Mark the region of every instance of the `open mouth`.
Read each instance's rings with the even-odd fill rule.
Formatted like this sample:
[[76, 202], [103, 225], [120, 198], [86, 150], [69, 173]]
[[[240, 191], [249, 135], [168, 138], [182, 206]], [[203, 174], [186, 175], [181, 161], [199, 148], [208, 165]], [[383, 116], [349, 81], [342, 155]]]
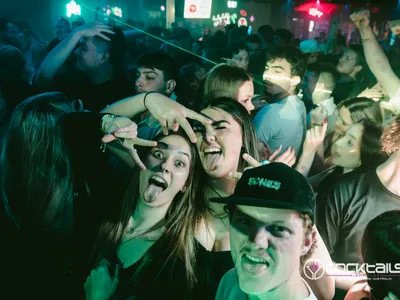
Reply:
[[149, 180], [149, 184], [152, 184], [158, 187], [162, 188], [163, 192], [168, 186], [168, 185], [164, 179], [156, 175], [152, 175]]
[[245, 271], [254, 275], [258, 275], [262, 273], [267, 270], [270, 265], [268, 261], [267, 260], [260, 257], [255, 256], [247, 254], [242, 255], [242, 266]]
[[215, 170], [219, 161], [221, 157], [222, 151], [220, 148], [208, 148], [203, 151], [204, 153], [204, 166], [207, 170], [211, 171]]
[[162, 178], [161, 177], [156, 175], [152, 175], [149, 179], [147, 188], [146, 189], [144, 193], [144, 201], [148, 203], [152, 203], [156, 201], [158, 197], [168, 186], [167, 182]]

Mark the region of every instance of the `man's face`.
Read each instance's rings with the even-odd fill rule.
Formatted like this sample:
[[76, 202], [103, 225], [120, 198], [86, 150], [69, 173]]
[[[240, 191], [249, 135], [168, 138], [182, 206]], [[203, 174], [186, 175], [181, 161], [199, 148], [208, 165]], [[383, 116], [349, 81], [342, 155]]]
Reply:
[[300, 272], [300, 257], [307, 253], [312, 243], [311, 234], [306, 240], [303, 227], [303, 221], [297, 212], [293, 210], [246, 206], [235, 206], [231, 222], [230, 233], [231, 253], [235, 266], [237, 272], [240, 289], [247, 294], [256, 295], [260, 295], [278, 287], [288, 281], [295, 272]]
[[58, 36], [62, 35], [67, 34], [71, 31], [68, 25], [65, 21], [59, 20], [58, 20], [55, 25], [56, 36]]
[[155, 92], [163, 94], [168, 94], [168, 82], [165, 81], [163, 73], [161, 70], [153, 68], [139, 67], [137, 73], [137, 79], [135, 84], [136, 86], [137, 93], [150, 92]]
[[263, 74], [263, 79], [266, 84], [266, 89], [268, 94], [275, 96], [282, 94], [289, 93], [294, 90], [296, 85], [294, 82], [295, 78], [291, 75], [291, 66], [288, 61], [284, 58], [277, 58], [267, 62], [266, 68]]
[[7, 28], [5, 32], [4, 33], [3, 37], [6, 43], [13, 46], [18, 46], [18, 41], [19, 31], [18, 27], [11, 23], [7, 23]]
[[92, 37], [90, 38], [82, 38], [80, 42], [79, 47], [75, 52], [77, 56], [77, 66], [81, 71], [85, 72], [92, 71], [98, 69], [105, 60], [105, 56], [104, 47], [99, 46], [94, 42], [94, 38]]
[[312, 100], [312, 97], [317, 85], [318, 81], [318, 77], [316, 73], [314, 72], [310, 72], [310, 71], [306, 73], [303, 83], [302, 88], [304, 97], [303, 99], [310, 101]]
[[248, 46], [249, 51], [248, 53], [250, 57], [252, 57], [259, 54], [261, 50], [261, 45], [258, 43], [247, 43], [247, 48]]
[[339, 73], [347, 75], [352, 74], [357, 66], [357, 55], [354, 51], [350, 50], [346, 50], [342, 57], [341, 57], [337, 66], [337, 70]]

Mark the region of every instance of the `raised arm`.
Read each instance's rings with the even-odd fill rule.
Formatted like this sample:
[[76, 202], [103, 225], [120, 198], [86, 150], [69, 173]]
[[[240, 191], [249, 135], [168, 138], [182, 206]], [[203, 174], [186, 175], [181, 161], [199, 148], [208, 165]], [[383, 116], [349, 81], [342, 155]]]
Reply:
[[113, 34], [113, 32], [109, 26], [99, 23], [92, 24], [87, 24], [80, 27], [69, 35], [56, 46], [46, 57], [40, 66], [37, 73], [34, 84], [41, 90], [46, 90], [50, 86], [55, 75], [68, 58], [72, 53], [79, 42], [81, 38], [98, 36], [106, 40], [111, 40], [103, 33], [108, 33]]
[[390, 97], [393, 98], [400, 87], [400, 79], [396, 76], [391, 67], [388, 59], [384, 51], [378, 42], [370, 25], [370, 12], [366, 8], [352, 13], [351, 18], [357, 28], [359, 29], [362, 40], [364, 51], [368, 65], [374, 75], [383, 88]]
[[136, 115], [147, 110], [151, 113], [156, 120], [161, 124], [164, 134], [168, 134], [168, 130], [172, 128], [173, 132], [178, 130], [180, 125], [193, 143], [197, 141], [195, 134], [186, 118], [196, 120], [204, 124], [211, 124], [213, 121], [189, 109], [161, 94], [153, 93], [145, 93], [124, 99], [113, 104], [104, 109], [102, 112], [126, 117], [131, 119]]

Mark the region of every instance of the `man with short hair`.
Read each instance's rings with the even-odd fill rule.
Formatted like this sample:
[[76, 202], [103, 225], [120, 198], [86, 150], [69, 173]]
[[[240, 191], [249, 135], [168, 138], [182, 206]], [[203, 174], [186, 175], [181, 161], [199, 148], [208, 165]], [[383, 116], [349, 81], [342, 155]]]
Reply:
[[165, 52], [161, 51], [147, 53], [141, 56], [138, 61], [138, 65], [136, 85], [136, 89], [137, 93], [150, 92], [155, 92], [170, 96], [173, 92], [176, 86], [176, 79], [177, 79], [179, 70], [177, 64], [171, 56]]
[[[333, 131], [335, 127], [336, 116], [335, 115], [336, 105], [332, 96], [332, 93], [335, 88], [338, 77], [338, 73], [333, 65], [325, 63], [316, 64], [310, 65], [305, 76], [302, 88], [303, 92], [303, 101], [307, 105], [314, 106], [314, 108], [322, 106], [326, 109], [326, 116], [328, 119], [328, 125], [327, 134]], [[320, 125], [325, 120], [316, 120], [312, 118], [313, 109], [311, 109], [307, 117], [307, 122], [309, 129], [315, 125]]]
[[15, 47], [19, 47], [18, 40], [18, 39], [20, 31], [17, 26], [8, 20], [3, 18], [0, 18], [0, 45], [10, 45]]
[[226, 273], [222, 279], [217, 293], [216, 300], [275, 299], [317, 300], [316, 296], [301, 275], [301, 266], [311, 256], [317, 232], [313, 228], [316, 201], [314, 193], [306, 178], [293, 169], [281, 163], [271, 163], [244, 172], [236, 187], [234, 194], [229, 197], [212, 199], [213, 202], [226, 203], [229, 210], [231, 255], [235, 264], [235, 268]]
[[[337, 182], [331, 189], [318, 195], [317, 218], [317, 227], [334, 261], [338, 263], [362, 263], [362, 259], [360, 250], [363, 233], [368, 223], [383, 212], [400, 209], [400, 117], [397, 117], [384, 131], [381, 139], [382, 145], [382, 151], [390, 155], [389, 160], [369, 171], [350, 173]], [[348, 289], [354, 282], [345, 277], [336, 279], [337, 288]]]
[[306, 128], [306, 111], [304, 103], [297, 97], [300, 83], [305, 74], [307, 65], [305, 55], [299, 50], [289, 45], [284, 47], [276, 47], [265, 67], [265, 71], [263, 77], [266, 88], [266, 93], [270, 95], [270, 103], [265, 105], [256, 115], [254, 119], [254, 124], [256, 128], [258, 138], [273, 151], [282, 146], [281, 154], [290, 146], [295, 149], [298, 158], [301, 153], [302, 144], [305, 138]]

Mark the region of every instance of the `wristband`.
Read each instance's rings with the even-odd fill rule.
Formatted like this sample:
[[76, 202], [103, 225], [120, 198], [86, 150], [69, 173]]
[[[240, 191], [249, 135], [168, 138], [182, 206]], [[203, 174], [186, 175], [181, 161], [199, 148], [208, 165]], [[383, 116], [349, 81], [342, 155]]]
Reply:
[[146, 98], [149, 94], [154, 93], [156, 92], [150, 91], [152, 92], [147, 92], [144, 97], [143, 103], [146, 109], [147, 111], [148, 109], [146, 105]]

